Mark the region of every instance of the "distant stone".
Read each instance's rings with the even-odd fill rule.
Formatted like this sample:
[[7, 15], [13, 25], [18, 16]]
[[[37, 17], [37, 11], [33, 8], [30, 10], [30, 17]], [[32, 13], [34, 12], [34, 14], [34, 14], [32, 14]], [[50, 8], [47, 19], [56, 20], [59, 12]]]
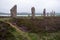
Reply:
[[50, 13], [50, 16], [56, 16], [55, 11], [51, 10], [53, 11]]
[[46, 9], [43, 9], [43, 16], [46, 16]]
[[15, 18], [17, 14], [17, 5], [15, 5], [10, 9], [11, 17], [14, 18]]
[[49, 13], [47, 13], [47, 16], [49, 16]]
[[32, 17], [32, 19], [35, 19], [35, 8], [33, 6], [31, 9]]

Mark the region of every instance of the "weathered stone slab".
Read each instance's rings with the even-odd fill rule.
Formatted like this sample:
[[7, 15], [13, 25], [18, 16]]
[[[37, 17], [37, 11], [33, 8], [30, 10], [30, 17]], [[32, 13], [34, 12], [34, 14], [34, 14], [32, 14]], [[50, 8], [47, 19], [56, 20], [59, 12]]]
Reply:
[[15, 18], [17, 14], [17, 5], [15, 5], [10, 9], [11, 17]]
[[32, 19], [35, 19], [35, 8], [33, 6], [31, 9], [32, 17]]
[[46, 16], [46, 9], [43, 9], [43, 16]]

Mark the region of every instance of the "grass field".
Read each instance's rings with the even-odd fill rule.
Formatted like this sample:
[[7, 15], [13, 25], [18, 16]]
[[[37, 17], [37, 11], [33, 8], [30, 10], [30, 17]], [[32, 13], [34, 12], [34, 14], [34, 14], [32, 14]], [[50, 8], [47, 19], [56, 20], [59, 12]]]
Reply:
[[[0, 36], [1, 36], [0, 38], [0, 40], [60, 40], [60, 31], [57, 31], [57, 32], [38, 32], [38, 33], [35, 33], [34, 30], [37, 30], [38, 28], [36, 29], [33, 26], [38, 26], [32, 23], [32, 21], [26, 19], [22, 19], [20, 20], [19, 25], [21, 25], [24, 24], [26, 26], [30, 27], [30, 26], [33, 27], [33, 29], [32, 32], [25, 32], [19, 29], [19, 27], [15, 26], [15, 25], [11, 24], [11, 21], [10, 22], [11, 18], [0, 18]], [[36, 21], [39, 22], [39, 20], [36, 20], [34, 22], [36, 22]], [[5, 32], [4, 31], [1, 31], [1, 30], [7, 30]], [[5, 35], [2, 37], [2, 35], [5, 33]], [[41, 19], [44, 19], [44, 18], [41, 18], [40, 21], [41, 21]], [[15, 20], [12, 21], [15, 22]], [[21, 23], [21, 24], [20, 24]], [[32, 23], [32, 24], [31, 24]], [[32, 25], [33, 24], [33, 25]], [[4, 29], [3, 28], [4, 28]]]

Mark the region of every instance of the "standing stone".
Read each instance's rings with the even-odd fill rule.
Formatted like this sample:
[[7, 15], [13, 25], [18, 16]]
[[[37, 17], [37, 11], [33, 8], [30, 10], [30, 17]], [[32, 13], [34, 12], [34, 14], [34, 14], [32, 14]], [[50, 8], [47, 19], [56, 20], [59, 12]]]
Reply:
[[55, 10], [53, 16], [57, 16], [55, 14]]
[[46, 9], [43, 9], [43, 16], [46, 16]]
[[54, 13], [50, 12], [50, 16], [53, 16], [53, 14]]
[[55, 16], [55, 12], [52, 10], [51, 14], [50, 12], [51, 16]]
[[35, 8], [33, 6], [31, 9], [32, 15], [32, 19], [35, 19]]
[[47, 13], [47, 16], [49, 16], [49, 13]]
[[17, 12], [17, 5], [15, 5], [10, 9], [11, 15], [12, 18], [16, 18]]

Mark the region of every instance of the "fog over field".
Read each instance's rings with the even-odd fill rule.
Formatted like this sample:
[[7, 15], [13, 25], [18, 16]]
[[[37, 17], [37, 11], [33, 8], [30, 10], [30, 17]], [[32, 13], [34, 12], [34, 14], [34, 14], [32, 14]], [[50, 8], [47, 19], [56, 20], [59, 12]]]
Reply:
[[10, 13], [10, 10], [16, 3], [17, 7], [17, 11], [20, 12], [26, 12], [31, 13], [31, 7], [33, 7], [34, 6], [36, 10], [36, 13], [42, 13], [43, 9], [46, 8], [47, 12], [49, 12], [53, 10], [57, 13], [60, 13], [60, 0], [0, 0], [0, 12]]

